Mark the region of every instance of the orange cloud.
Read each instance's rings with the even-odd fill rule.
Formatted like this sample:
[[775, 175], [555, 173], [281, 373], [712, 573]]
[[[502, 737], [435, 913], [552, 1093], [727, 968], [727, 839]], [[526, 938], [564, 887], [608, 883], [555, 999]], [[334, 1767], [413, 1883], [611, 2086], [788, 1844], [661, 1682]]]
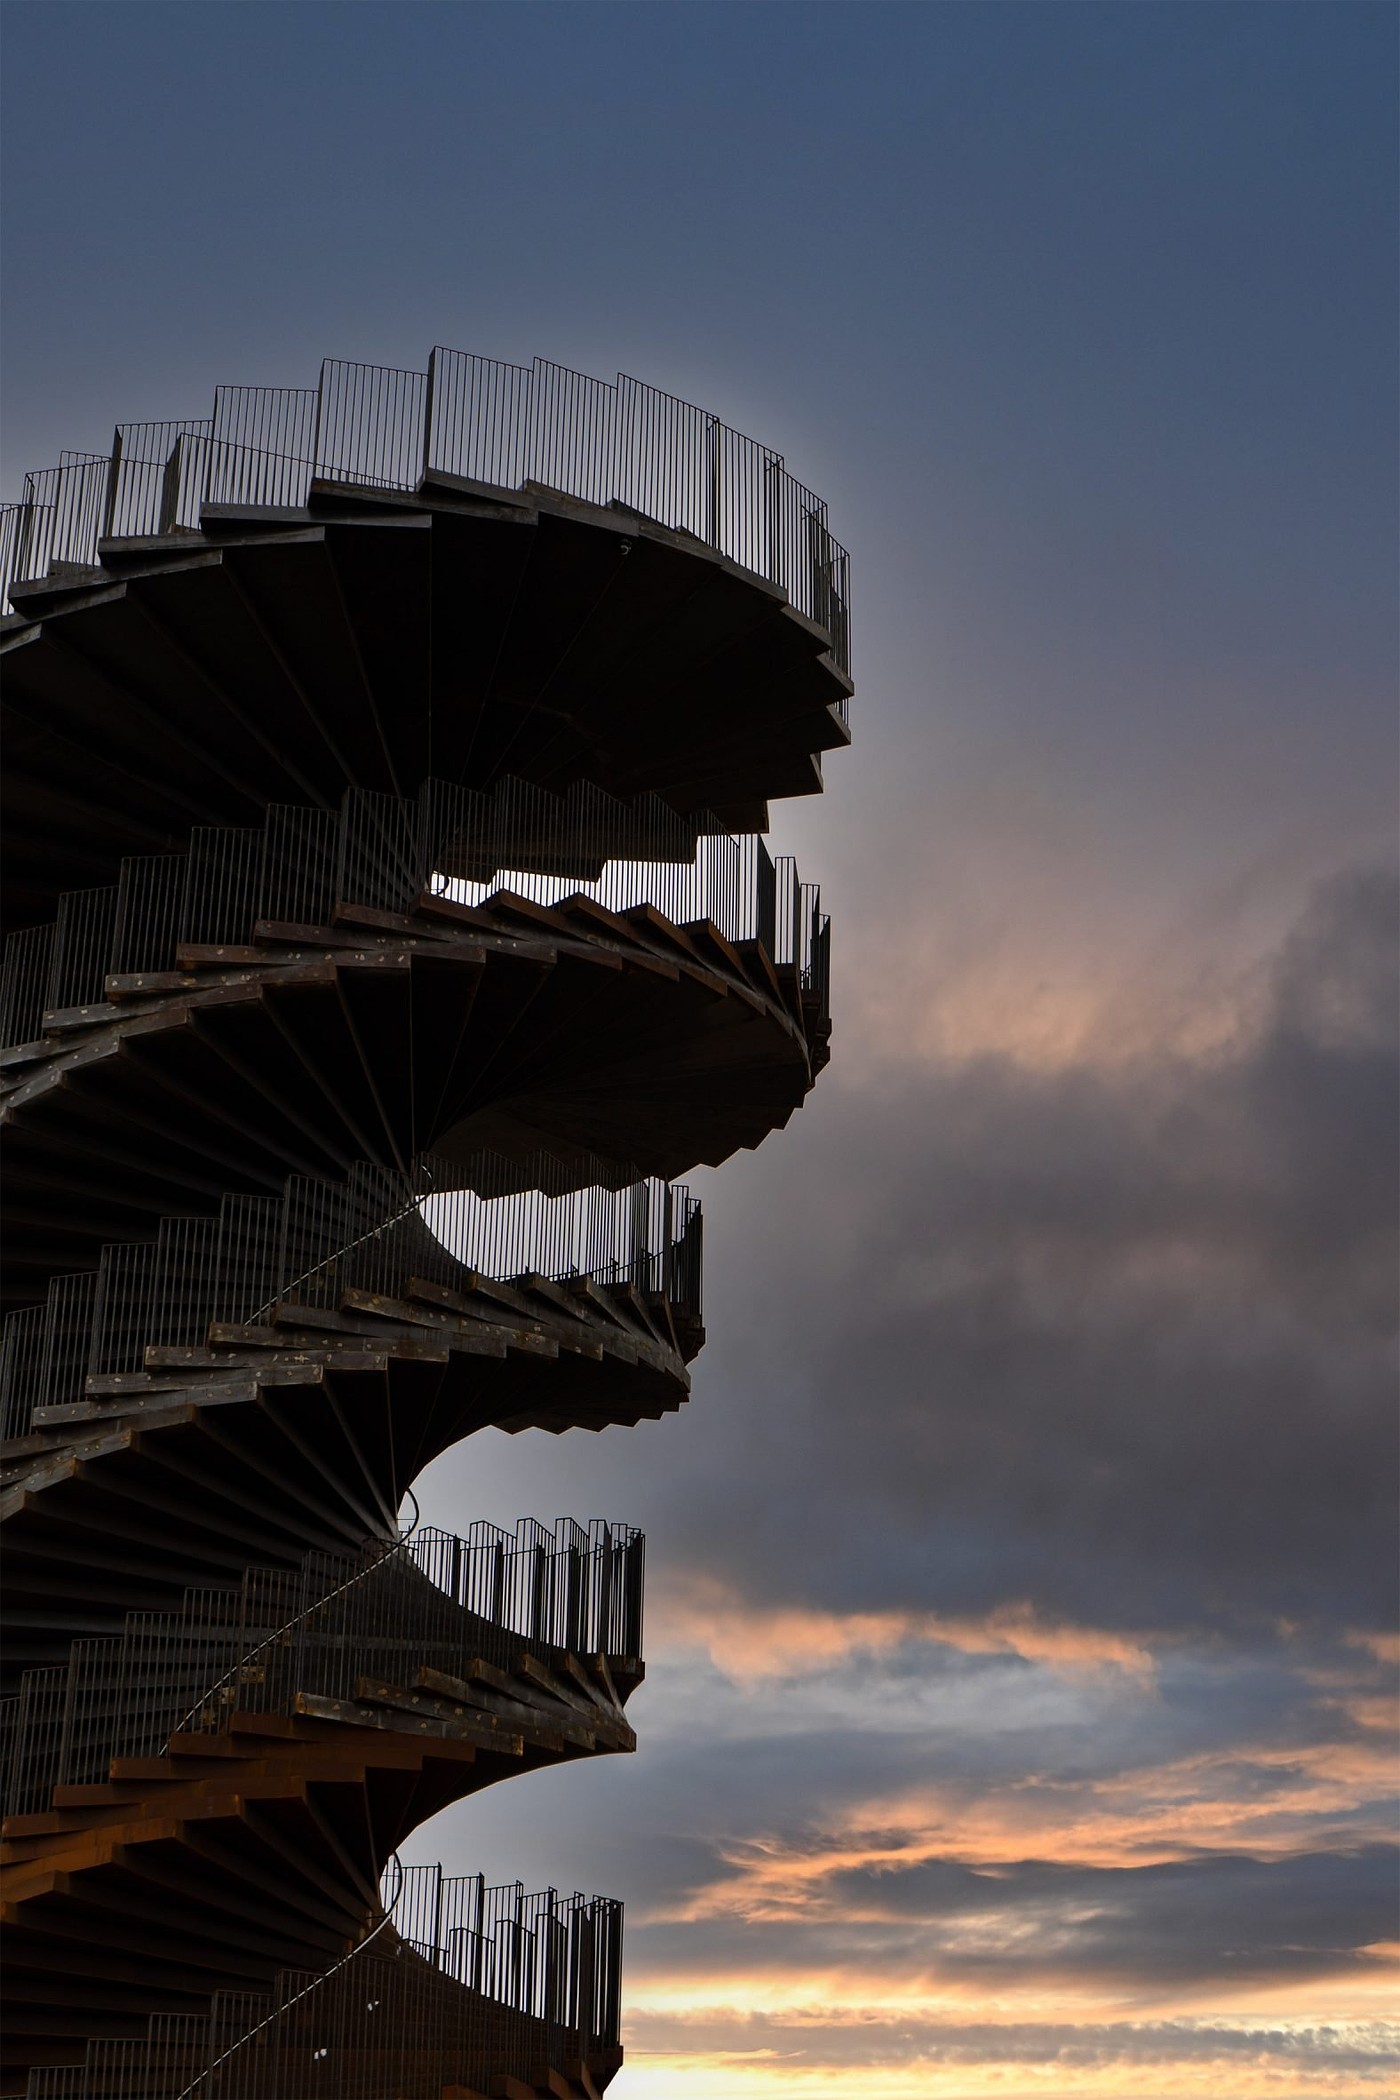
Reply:
[[803, 1607], [768, 1607], [749, 1604], [715, 1578], [698, 1578], [682, 1589], [665, 1590], [648, 1610], [654, 1651], [672, 1645], [702, 1650], [718, 1670], [736, 1682], [799, 1677], [816, 1673], [862, 1654], [886, 1654], [911, 1641], [944, 1646], [972, 1655], [1010, 1654], [1061, 1671], [1116, 1669], [1149, 1678], [1155, 1665], [1148, 1647], [1126, 1634], [1043, 1620], [1029, 1604], [1012, 1604], [978, 1616], [954, 1616], [924, 1611], [832, 1612]]
[[1127, 2055], [1105, 2062], [1077, 2061], [1071, 2035], [1064, 2053], [1042, 2063], [996, 2057], [978, 2064], [927, 2057], [905, 2064], [815, 2064], [787, 2061], [781, 2049], [688, 2051], [628, 2048], [636, 2088], [625, 2069], [615, 2089], [622, 2100], [633, 2090], [647, 2100], [800, 2100], [1039, 2100], [1122, 2100], [1127, 2091], [1148, 2093], [1156, 2100], [1300, 2100], [1358, 2100], [1362, 2092], [1393, 2093], [1393, 2064], [1378, 2056], [1373, 2069], [1257, 2056], [1237, 2052], [1189, 2055], [1140, 2067]]
[[1346, 1636], [1347, 1644], [1370, 1653], [1378, 1662], [1394, 1666], [1400, 1666], [1400, 1633], [1386, 1632], [1351, 1631]]
[[[1317, 1744], [1287, 1749], [1272, 1745], [1241, 1746], [1093, 1779], [1063, 1781], [1035, 1775], [977, 1788], [968, 1783], [923, 1786], [912, 1792], [861, 1801], [795, 1839], [757, 1832], [722, 1849], [724, 1876], [694, 1891], [666, 1917], [679, 1922], [727, 1916], [752, 1921], [859, 1920], [845, 1875], [905, 1871], [933, 1861], [950, 1861], [992, 1874], [1028, 1857], [1088, 1868], [1142, 1867], [1224, 1850], [1276, 1858], [1325, 1845], [1388, 1841], [1394, 1832], [1390, 1798], [1394, 1767], [1387, 1740]], [[982, 1912], [974, 1930], [994, 1934], [1022, 1930], [1023, 1918]]]

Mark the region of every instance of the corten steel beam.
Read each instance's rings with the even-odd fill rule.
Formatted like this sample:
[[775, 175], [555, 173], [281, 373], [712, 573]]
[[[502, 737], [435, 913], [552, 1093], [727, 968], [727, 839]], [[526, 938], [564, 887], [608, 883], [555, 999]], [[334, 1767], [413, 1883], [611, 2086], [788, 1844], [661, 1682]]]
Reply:
[[600, 2093], [619, 2066], [620, 1907], [398, 1866], [397, 1844], [443, 1805], [519, 1771], [634, 1747], [622, 1706], [641, 1676], [641, 1539], [609, 1525], [400, 1535], [400, 1508], [425, 1464], [477, 1428], [600, 1428], [675, 1411], [703, 1340], [699, 1209], [673, 1177], [759, 1143], [800, 1105], [829, 1056], [828, 927], [818, 893], [763, 844], [771, 800], [821, 791], [821, 757], [849, 741], [848, 564], [819, 503], [771, 452], [653, 388], [436, 352], [424, 374], [328, 363], [315, 390], [220, 389], [208, 420], [120, 426], [109, 455], [68, 455], [0, 515], [7, 738], [0, 1082], [7, 1302], [0, 1488], [6, 1631], [4, 1887], [9, 2005], [0, 2091], [39, 2100], [390, 2100]]

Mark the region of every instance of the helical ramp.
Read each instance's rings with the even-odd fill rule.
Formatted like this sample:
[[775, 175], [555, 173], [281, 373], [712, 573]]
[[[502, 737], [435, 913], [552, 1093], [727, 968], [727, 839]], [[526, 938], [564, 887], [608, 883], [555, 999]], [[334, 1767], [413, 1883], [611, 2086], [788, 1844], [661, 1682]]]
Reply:
[[119, 426], [108, 453], [67, 453], [0, 516], [4, 656], [3, 1447], [5, 2093], [61, 2100], [448, 2100], [597, 2095], [619, 2066], [620, 1906], [401, 1865], [398, 1848], [438, 1808], [518, 1771], [634, 1747], [625, 1703], [642, 1676], [642, 1539], [618, 1521], [436, 1531], [419, 1524], [411, 1484], [428, 1461], [478, 1428], [603, 1429], [679, 1408], [702, 1337], [700, 1209], [677, 1177], [759, 1143], [798, 1107], [828, 1056], [828, 926], [817, 891], [764, 843], [772, 799], [820, 791], [822, 754], [848, 742], [849, 584], [824, 508], [774, 453], [656, 389], [434, 350], [425, 373], [326, 363], [315, 389], [220, 388], [209, 419]]

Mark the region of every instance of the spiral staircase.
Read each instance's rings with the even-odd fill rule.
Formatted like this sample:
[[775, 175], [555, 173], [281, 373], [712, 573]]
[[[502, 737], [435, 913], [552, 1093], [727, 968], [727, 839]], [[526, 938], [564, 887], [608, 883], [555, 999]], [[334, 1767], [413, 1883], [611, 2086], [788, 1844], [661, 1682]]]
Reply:
[[674, 1177], [759, 1143], [798, 1107], [828, 1056], [828, 928], [817, 891], [764, 845], [770, 799], [820, 790], [822, 754], [848, 742], [848, 567], [819, 503], [771, 452], [656, 389], [435, 351], [422, 374], [327, 363], [316, 389], [221, 388], [206, 420], [118, 427], [108, 454], [67, 454], [0, 517], [6, 741], [0, 1075], [6, 1300], [0, 1514], [5, 1580], [3, 1908], [8, 2011], [1, 2091], [66, 2100], [432, 2100], [597, 2095], [619, 2067], [620, 1907], [400, 1865], [397, 1847], [438, 1808], [520, 1770], [634, 1747], [624, 1704], [642, 1676], [642, 1539], [617, 1524], [437, 1534], [399, 1516], [424, 1465], [476, 1428], [602, 1429], [679, 1408], [702, 1337], [700, 1209]]

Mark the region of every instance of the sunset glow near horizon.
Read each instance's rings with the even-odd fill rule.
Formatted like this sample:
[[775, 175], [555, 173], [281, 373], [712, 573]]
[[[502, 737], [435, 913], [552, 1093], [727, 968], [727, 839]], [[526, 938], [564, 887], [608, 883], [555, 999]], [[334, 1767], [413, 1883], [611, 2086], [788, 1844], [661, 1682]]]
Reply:
[[833, 1063], [785, 1133], [691, 1182], [705, 1202], [707, 1342], [681, 1417], [591, 1436], [470, 1438], [417, 1484], [426, 1522], [608, 1516], [648, 1534], [647, 1678], [629, 1707], [640, 1748], [488, 1790], [418, 1830], [406, 1858], [626, 1898], [625, 2100], [1367, 2100], [1400, 2089], [1394, 1792], [1396, 23], [1389, 5], [778, 5], [46, 4], [8, 10], [6, 493], [65, 446], [102, 448], [116, 419], [204, 413], [214, 382], [312, 382], [322, 354], [413, 367], [427, 342], [646, 378], [749, 429], [824, 497], [853, 564], [854, 748], [827, 758], [825, 795], [774, 809], [774, 847], [798, 852], [833, 915]]

